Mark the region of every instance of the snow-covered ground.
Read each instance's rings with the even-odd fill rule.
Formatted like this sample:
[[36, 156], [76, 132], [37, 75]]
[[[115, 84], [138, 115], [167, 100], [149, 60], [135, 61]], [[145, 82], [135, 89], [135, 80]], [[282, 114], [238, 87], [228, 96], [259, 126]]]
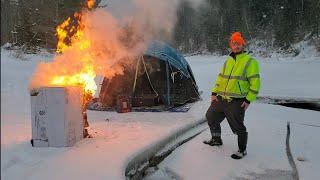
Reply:
[[[3, 179], [125, 179], [125, 167], [135, 154], [154, 144], [174, 131], [202, 118], [209, 105], [210, 90], [212, 86], [225, 57], [207, 56], [194, 56], [188, 58], [198, 84], [203, 93], [203, 101], [196, 102], [187, 113], [162, 112], [158, 113], [140, 113], [136, 112], [121, 114], [113, 112], [99, 112], [89, 111], [88, 115], [91, 132], [95, 138], [85, 139], [70, 148], [33, 148], [29, 142], [31, 137], [30, 100], [28, 89], [28, 83], [37, 63], [41, 60], [51, 58], [40, 55], [29, 56], [22, 61], [12, 57], [8, 51], [1, 50], [1, 173]], [[243, 177], [249, 173], [261, 173], [265, 170], [271, 169], [290, 170], [284, 147], [287, 120], [300, 124], [294, 124], [292, 132], [292, 149], [294, 157], [303, 156], [307, 161], [297, 163], [300, 175], [306, 179], [319, 176], [320, 162], [316, 154], [319, 150], [320, 144], [317, 138], [320, 134], [320, 127], [319, 112], [293, 109], [272, 105], [252, 104], [247, 113], [247, 122], [249, 130], [249, 154], [245, 159], [236, 162], [231, 160], [228, 155], [236, 148], [235, 138], [228, 130], [226, 123], [224, 123], [224, 146], [217, 150], [202, 145], [201, 140], [208, 137], [208, 131], [200, 135], [193, 140], [177, 149], [173, 156], [169, 156], [159, 167], [168, 167], [185, 179], [192, 179], [199, 173], [203, 175], [198, 177], [211, 177], [208, 179], [217, 179], [225, 177]], [[301, 58], [291, 59], [260, 59], [262, 82], [261, 95], [312, 97], [320, 98], [320, 85], [317, 72], [320, 67], [319, 58], [305, 59]], [[218, 171], [213, 171], [208, 167], [219, 167]], [[311, 126], [301, 125], [301, 123], [315, 125]], [[191, 167], [195, 173], [191, 173]], [[201, 169], [202, 165], [207, 168]]]
[[[286, 152], [286, 136], [287, 132], [286, 127], [287, 121], [298, 123], [306, 123], [312, 125], [316, 125], [319, 127], [305, 126], [297, 127], [297, 124], [293, 124], [291, 139], [293, 154], [293, 158], [301, 157], [306, 158], [305, 162], [298, 162], [298, 167], [300, 175], [300, 179], [319, 179], [320, 173], [315, 169], [320, 167], [320, 159], [317, 155], [320, 149], [320, 145], [318, 140], [320, 124], [319, 116], [320, 112], [295, 109], [273, 105], [259, 104], [255, 104], [247, 110], [245, 123], [247, 126], [249, 134], [248, 143], [248, 154], [243, 160], [234, 160], [229, 156], [238, 149], [237, 144], [237, 139], [230, 129], [226, 120], [222, 124], [222, 137], [224, 144], [220, 147], [213, 147], [203, 144], [202, 141], [211, 137], [209, 129], [192, 140], [183, 145], [178, 148], [159, 165], [159, 170], [152, 174], [152, 173], [145, 179], [169, 179], [169, 177], [180, 177], [177, 179], [209, 179], [240, 179], [240, 177], [246, 179], [256, 179], [265, 177], [268, 179], [291, 179], [291, 168], [289, 164]], [[284, 173], [272, 178], [272, 175], [283, 172]]]
[[75, 179], [124, 179], [126, 166], [131, 157], [152, 144], [165, 137], [173, 131], [183, 127], [194, 121], [199, 120], [203, 115], [205, 108], [204, 103], [198, 103], [187, 113], [169, 113], [165, 112], [155, 113], [141, 113], [135, 112], [124, 114], [120, 114], [113, 112], [99, 112], [89, 111], [88, 116], [91, 132], [95, 138], [85, 139], [74, 146], [70, 148], [32, 148], [30, 143], [31, 135], [30, 96], [28, 90], [28, 83], [37, 63], [42, 59], [48, 59], [48, 57], [38, 56], [37, 55], [27, 58], [23, 61], [15, 59], [6, 51], [2, 51], [1, 54], [1, 157], [1, 174], [4, 179], [64, 179], [68, 178]]
[[[144, 179], [242, 179], [291, 179], [291, 168], [288, 161], [286, 151], [286, 125], [289, 121], [292, 127], [291, 134], [291, 147], [293, 156], [301, 179], [316, 179], [320, 177], [320, 172], [315, 169], [320, 169], [320, 159], [317, 154], [320, 149], [320, 143], [317, 138], [320, 134], [320, 113], [315, 111], [295, 109], [280, 106], [260, 104], [255, 103], [250, 106], [246, 113], [246, 122], [249, 134], [248, 149], [248, 156], [244, 159], [240, 161], [235, 161], [229, 156], [237, 150], [237, 145], [236, 136], [233, 135], [226, 121], [222, 123], [224, 145], [220, 148], [207, 146], [202, 143], [203, 140], [210, 138], [210, 134], [209, 129], [191, 141], [178, 148], [159, 165], [157, 171], [150, 170], [149, 175]], [[260, 95], [265, 96], [277, 96], [309, 98], [320, 98], [320, 82], [317, 78], [317, 72], [320, 67], [319, 58], [299, 59], [259, 59], [260, 60], [262, 87]], [[200, 57], [190, 57], [189, 62], [193, 69], [200, 86], [209, 88], [207, 84], [211, 83], [210, 74], [216, 74], [217, 69], [212, 67], [220, 67], [222, 62], [218, 60], [224, 58], [198, 56]], [[297, 158], [305, 159], [305, 161], [298, 161]]]

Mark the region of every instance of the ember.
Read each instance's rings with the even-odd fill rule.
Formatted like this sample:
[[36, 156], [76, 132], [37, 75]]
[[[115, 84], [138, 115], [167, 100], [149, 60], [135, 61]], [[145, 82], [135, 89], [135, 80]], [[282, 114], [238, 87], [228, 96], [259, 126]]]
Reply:
[[87, 0], [87, 6], [90, 10], [91, 9], [94, 7], [95, 1], [96, 0]]

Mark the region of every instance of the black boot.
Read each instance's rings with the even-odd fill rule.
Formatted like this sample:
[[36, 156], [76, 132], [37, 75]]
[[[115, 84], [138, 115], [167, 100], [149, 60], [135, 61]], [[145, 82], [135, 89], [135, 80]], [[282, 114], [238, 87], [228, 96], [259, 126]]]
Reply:
[[247, 151], [246, 150], [242, 151], [238, 150], [237, 152], [231, 155], [231, 158], [236, 159], [241, 159], [245, 156], [247, 155]]
[[246, 132], [242, 133], [238, 133], [238, 147], [240, 152], [244, 152], [246, 150], [248, 135], [248, 133]]
[[231, 155], [231, 158], [236, 159], [241, 159], [245, 156], [247, 155], [246, 147], [247, 145], [248, 133], [246, 132], [242, 133], [238, 133], [238, 146], [239, 150], [235, 153]]
[[221, 137], [213, 137], [213, 138], [207, 141], [203, 141], [203, 143], [211, 146], [219, 146], [223, 145], [223, 143]]

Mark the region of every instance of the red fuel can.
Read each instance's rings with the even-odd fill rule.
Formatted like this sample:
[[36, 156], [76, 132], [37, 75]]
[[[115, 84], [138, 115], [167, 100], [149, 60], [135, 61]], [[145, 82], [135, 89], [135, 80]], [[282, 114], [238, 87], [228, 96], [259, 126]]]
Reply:
[[118, 96], [117, 100], [117, 104], [116, 111], [119, 113], [123, 113], [130, 112], [132, 110], [131, 105], [130, 99], [129, 97], [124, 95], [119, 95], [121, 96]]

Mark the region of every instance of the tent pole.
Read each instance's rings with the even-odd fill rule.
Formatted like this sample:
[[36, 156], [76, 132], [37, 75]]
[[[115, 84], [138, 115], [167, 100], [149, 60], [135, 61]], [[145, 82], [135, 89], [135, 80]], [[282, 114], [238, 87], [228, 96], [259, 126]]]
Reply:
[[168, 106], [171, 106], [170, 97], [170, 86], [169, 75], [170, 77], [169, 72], [169, 67], [168, 63], [170, 62], [166, 61], [166, 69], [167, 79], [166, 83], [167, 81], [166, 87], [167, 85], [167, 100]]
[[145, 61], [143, 57], [143, 55], [141, 60], [143, 64], [144, 68], [146, 74], [150, 85], [152, 89], [156, 94], [156, 98], [157, 97], [160, 95], [158, 93], [153, 86], [151, 80], [150, 79], [150, 75], [149, 77], [148, 71], [146, 66]]
[[139, 57], [136, 67], [135, 77], [133, 86], [133, 90], [132, 94], [134, 97], [136, 85], [138, 73], [139, 68], [138, 70], [139, 66], [139, 65], [141, 57]]

